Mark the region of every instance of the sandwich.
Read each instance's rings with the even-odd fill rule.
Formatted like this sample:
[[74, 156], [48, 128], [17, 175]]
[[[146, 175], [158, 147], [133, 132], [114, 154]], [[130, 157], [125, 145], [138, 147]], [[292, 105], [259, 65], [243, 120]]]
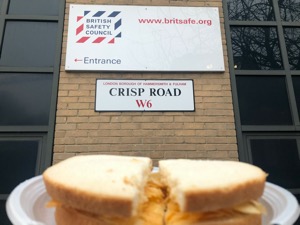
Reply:
[[190, 160], [181, 159], [177, 160], [164, 160], [159, 162], [159, 166], [160, 176], [168, 192], [167, 208], [165, 216], [165, 225], [260, 225], [262, 215], [265, 211], [262, 205], [257, 201], [263, 194], [266, 178], [266, 173], [257, 167], [246, 163], [231, 161], [197, 160]]
[[55, 217], [57, 225], [220, 225], [261, 225], [261, 217], [264, 212], [263, 206], [257, 201], [263, 193], [267, 174], [258, 167], [246, 163], [229, 161], [203, 160], [189, 160], [185, 159], [171, 160], [160, 160], [158, 172], [152, 172], [152, 162], [150, 158], [142, 157], [98, 155], [90, 155], [88, 156], [75, 156], [50, 167], [43, 173], [43, 177], [46, 189], [52, 200], [48, 203], [48, 207], [56, 207]]
[[[117, 156], [107, 155], [85, 155], [72, 157], [48, 168], [43, 174], [43, 178], [47, 192], [52, 199], [48, 204], [48, 207], [55, 207], [55, 217], [57, 225], [135, 225], [139, 224], [148, 225], [162, 225], [162, 219], [164, 211], [164, 205], [159, 201], [163, 201], [163, 196], [162, 189], [156, 188], [155, 179], [151, 179], [156, 175], [151, 173], [152, 169], [152, 162], [150, 158], [144, 157]], [[151, 222], [153, 218], [159, 218], [157, 223]], [[152, 204], [148, 203], [152, 200]], [[143, 223], [140, 221], [148, 221]]]

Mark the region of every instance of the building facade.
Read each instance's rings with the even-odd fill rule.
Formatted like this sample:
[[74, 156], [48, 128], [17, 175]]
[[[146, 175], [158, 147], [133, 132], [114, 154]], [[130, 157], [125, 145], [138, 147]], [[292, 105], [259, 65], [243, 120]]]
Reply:
[[[27, 179], [40, 174], [49, 166], [74, 155], [85, 154], [110, 154], [144, 156], [151, 157], [155, 165], [159, 159], [178, 158], [239, 160], [248, 162], [259, 166], [269, 173], [268, 181], [278, 184], [288, 189], [299, 199], [300, 195], [300, 119], [300, 17], [300, 0], [294, 0], [146, 0], [26, 0], [0, 0], [0, 17], [1, 48], [0, 67], [0, 224], [6, 225], [10, 224], [5, 212], [5, 203], [8, 196], [15, 186]], [[217, 7], [219, 11], [221, 34], [225, 71], [212, 72], [81, 71], [66, 71], [65, 67], [68, 36], [70, 4], [103, 5], [198, 7]], [[193, 80], [195, 110], [187, 112], [179, 111], [168, 111], [146, 112], [131, 111], [99, 112], [95, 110], [96, 79], [125, 80]], [[36, 7], [25, 7], [30, 4]]]

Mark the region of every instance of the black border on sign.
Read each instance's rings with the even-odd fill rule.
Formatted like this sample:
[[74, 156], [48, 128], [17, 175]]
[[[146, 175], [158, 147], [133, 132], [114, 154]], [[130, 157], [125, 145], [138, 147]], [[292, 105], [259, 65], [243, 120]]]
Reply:
[[[103, 78], [97, 78], [95, 84], [96, 85], [95, 92], [94, 111], [97, 112], [195, 112], [195, 103], [194, 86], [194, 80], [192, 79], [111, 79], [107, 78], [101, 79]], [[134, 80], [149, 81], [181, 81], [179, 80], [186, 81], [191, 81], [192, 83], [192, 89], [193, 105], [193, 109], [189, 110], [96, 110], [97, 94], [97, 84], [98, 80], [123, 80], [130, 81]]]

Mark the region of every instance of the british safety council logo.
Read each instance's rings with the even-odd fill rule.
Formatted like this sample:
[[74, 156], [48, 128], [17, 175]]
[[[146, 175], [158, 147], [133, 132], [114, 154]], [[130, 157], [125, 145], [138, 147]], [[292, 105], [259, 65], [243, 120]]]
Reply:
[[120, 17], [121, 11], [100, 11], [94, 12], [86, 10], [81, 16], [77, 16], [76, 21], [78, 25], [76, 29], [76, 35], [77, 39], [76, 43], [92, 43], [97, 44], [101, 43], [114, 44], [116, 38], [121, 38], [122, 34], [121, 30], [122, 20]]

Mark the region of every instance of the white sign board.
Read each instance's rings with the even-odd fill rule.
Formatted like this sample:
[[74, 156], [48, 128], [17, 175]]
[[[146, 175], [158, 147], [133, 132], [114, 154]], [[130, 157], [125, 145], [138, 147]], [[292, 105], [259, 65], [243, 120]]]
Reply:
[[194, 89], [192, 80], [114, 80], [98, 79], [96, 83], [96, 92], [95, 111], [195, 111], [194, 102]]
[[66, 59], [65, 70], [103, 71], [224, 71], [224, 62], [220, 27], [219, 12], [217, 7], [190, 7], [142, 6], [76, 5], [70, 4]]

